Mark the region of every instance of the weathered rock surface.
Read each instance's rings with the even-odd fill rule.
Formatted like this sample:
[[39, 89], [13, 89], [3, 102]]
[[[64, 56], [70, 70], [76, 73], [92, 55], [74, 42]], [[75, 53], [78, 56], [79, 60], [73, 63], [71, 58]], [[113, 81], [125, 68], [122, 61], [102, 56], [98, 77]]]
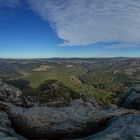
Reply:
[[6, 84], [0, 81], [0, 100], [5, 102], [9, 102], [17, 105], [22, 105], [23, 103], [22, 96], [22, 92], [16, 88], [12, 86]]
[[11, 123], [9, 119], [8, 118], [7, 114], [3, 112], [0, 112], [0, 140], [28, 140], [19, 135], [15, 133], [15, 132], [11, 127]]
[[[119, 108], [115, 105], [99, 106], [95, 98], [84, 98], [84, 102], [82, 99], [73, 100], [76, 98], [75, 93], [65, 87], [57, 81], [49, 81], [40, 86], [39, 91], [39, 96], [34, 97], [33, 101], [31, 101], [26, 97], [23, 96], [21, 91], [14, 87], [0, 82], [0, 109], [5, 112], [0, 112], [0, 140], [24, 140], [26, 139], [16, 133], [18, 133], [29, 139], [35, 140], [49, 140], [74, 139], [79, 138], [82, 140], [136, 140], [140, 139], [140, 116], [139, 112], [122, 108]], [[121, 106], [128, 108], [132, 108], [140, 110], [140, 86], [135, 87], [126, 94], [121, 103]], [[33, 103], [34, 105], [38, 104], [38, 107], [32, 107]], [[22, 108], [24, 107], [31, 107], [29, 108]], [[46, 101], [45, 99], [49, 99]]]
[[112, 106], [108, 106], [99, 110], [94, 107], [89, 103], [86, 103], [81, 100], [78, 100], [71, 103], [71, 106], [58, 108], [48, 107], [34, 107], [27, 109], [13, 105], [9, 103], [0, 102], [0, 107], [7, 112], [8, 115], [13, 124], [14, 128], [23, 135], [33, 139], [37, 138], [51, 139], [72, 138], [78, 138], [92, 134], [97, 132], [105, 128], [108, 121], [108, 120], [114, 116], [121, 116], [125, 114], [128, 114], [135, 113], [135, 111], [131, 111], [124, 109], [119, 109], [115, 106], [111, 107]]
[[115, 117], [110, 121], [109, 122], [107, 128], [99, 133], [95, 134], [95, 135], [80, 139], [81, 140], [140, 140], [140, 114], [136, 114], [134, 115], [130, 114], [132, 115], [128, 114], [130, 115], [126, 115], [119, 117]]
[[17, 88], [16, 88], [13, 86], [6, 84], [1, 81], [0, 82], [0, 101], [8, 102], [19, 106], [25, 107], [29, 107], [34, 106], [35, 103], [34, 103], [29, 100], [28, 99], [28, 98], [24, 96], [22, 92]]
[[121, 106], [129, 109], [131, 108], [140, 110], [140, 86], [135, 86], [137, 87], [132, 88], [125, 96], [122, 100], [121, 102]]
[[84, 97], [84, 101], [87, 102], [91, 103], [92, 105], [93, 106], [97, 108], [100, 108], [100, 104], [95, 97]]

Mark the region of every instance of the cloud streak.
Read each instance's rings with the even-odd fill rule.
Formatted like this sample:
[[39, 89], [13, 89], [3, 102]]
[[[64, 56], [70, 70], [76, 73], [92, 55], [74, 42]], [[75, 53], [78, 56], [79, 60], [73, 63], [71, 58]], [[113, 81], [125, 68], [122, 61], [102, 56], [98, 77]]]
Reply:
[[56, 32], [59, 38], [63, 40], [63, 44], [60, 45], [68, 46], [83, 45], [88, 45], [100, 42], [119, 41], [127, 44], [140, 43], [140, 0], [58, 0], [28, 0], [33, 10], [37, 12], [44, 20], [48, 20], [53, 28]]

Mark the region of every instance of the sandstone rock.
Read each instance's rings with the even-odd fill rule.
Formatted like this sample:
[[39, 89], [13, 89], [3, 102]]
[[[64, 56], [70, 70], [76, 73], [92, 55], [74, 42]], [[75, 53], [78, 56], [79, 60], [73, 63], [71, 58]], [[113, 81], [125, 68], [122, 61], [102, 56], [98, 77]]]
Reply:
[[135, 86], [137, 87], [132, 88], [125, 96], [121, 102], [121, 106], [129, 109], [130, 108], [136, 109], [140, 110], [140, 87], [139, 86]]
[[9, 119], [8, 118], [7, 114], [3, 112], [0, 112], [0, 140], [28, 140], [19, 135], [15, 133], [15, 132], [11, 127], [11, 123]]
[[0, 100], [5, 102], [9, 102], [17, 105], [22, 105], [23, 103], [22, 98], [21, 95], [22, 97], [22, 92], [16, 88], [12, 86], [6, 84], [0, 81]]
[[29, 101], [27, 97], [23, 96], [22, 92], [17, 88], [14, 87], [10, 85], [6, 84], [1, 81], [0, 82], [0, 101], [8, 102], [19, 106], [25, 107], [29, 107], [34, 106], [34, 102], [33, 104], [31, 101]]
[[65, 138], [78, 138], [92, 134], [97, 132], [100, 131], [105, 128], [108, 121], [108, 120], [114, 116], [121, 116], [125, 114], [134, 113], [136, 113], [134, 111], [130, 111], [125, 109], [119, 109], [115, 106], [111, 107], [101, 108], [100, 110], [95, 108], [90, 103], [86, 103], [80, 100], [78, 100], [71, 103], [71, 106], [58, 108], [52, 107], [32, 107], [28, 109], [27, 109], [13, 105], [9, 103], [0, 102], [0, 108], [6, 111], [15, 129], [26, 137], [34, 139], [36, 138], [41, 139], [45, 138], [46, 139], [56, 139], [54, 140]]
[[81, 138], [80, 140], [140, 140], [140, 114], [134, 114], [136, 115], [128, 114], [130, 115], [126, 115], [119, 117], [115, 117], [110, 121], [109, 122], [107, 128], [99, 133], [85, 138]]
[[99, 108], [101, 103], [99, 103], [99, 100], [98, 102], [96, 98], [92, 96], [93, 97], [86, 97], [83, 99], [87, 102], [91, 103], [94, 107]]
[[140, 85], [135, 86], [133, 87], [134, 91], [137, 91], [135, 92], [140, 93]]

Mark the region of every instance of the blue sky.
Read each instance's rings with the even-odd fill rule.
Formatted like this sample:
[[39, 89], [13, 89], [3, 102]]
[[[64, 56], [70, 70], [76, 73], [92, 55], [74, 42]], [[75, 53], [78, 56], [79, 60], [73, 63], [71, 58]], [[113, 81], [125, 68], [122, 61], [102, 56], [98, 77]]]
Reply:
[[115, 1], [116, 0], [111, 0], [104, 2], [104, 0], [72, 0], [70, 1], [62, 0], [7, 0], [0, 0], [0, 58], [29, 58], [72, 57], [114, 57], [123, 56], [140, 57], [140, 6], [139, 8], [140, 1], [125, 0], [122, 2], [121, 0]]

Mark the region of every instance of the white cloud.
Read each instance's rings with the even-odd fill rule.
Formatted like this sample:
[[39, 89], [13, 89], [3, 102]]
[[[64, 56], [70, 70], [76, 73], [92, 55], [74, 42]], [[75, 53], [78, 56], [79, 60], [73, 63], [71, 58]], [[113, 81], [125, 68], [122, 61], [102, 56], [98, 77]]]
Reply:
[[0, 7], [8, 7], [13, 8], [19, 6], [21, 4], [21, 0], [0, 0]]
[[93, 44], [98, 42], [117, 41], [123, 42], [127, 44], [140, 43], [140, 0], [28, 0], [32, 8], [45, 20], [49, 20], [50, 24], [55, 30], [59, 38], [64, 41], [62, 45], [74, 46], [75, 45], [86, 45]]

